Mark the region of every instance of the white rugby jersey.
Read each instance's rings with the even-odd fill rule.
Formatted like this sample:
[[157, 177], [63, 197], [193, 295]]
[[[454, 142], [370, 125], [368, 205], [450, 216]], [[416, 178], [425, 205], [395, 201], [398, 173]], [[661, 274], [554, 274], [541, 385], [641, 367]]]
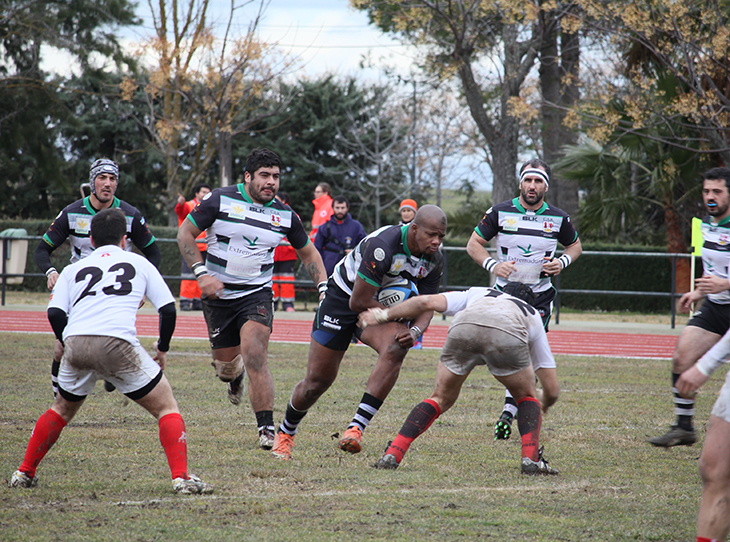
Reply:
[[[703, 239], [702, 254], [703, 269], [704, 273], [720, 277], [726, 280], [728, 279], [728, 268], [730, 265], [730, 216], [715, 224], [712, 223], [712, 217], [708, 215], [704, 217], [701, 226]], [[730, 304], [730, 290], [725, 290], [716, 294], [708, 294], [707, 297], [710, 301], [720, 304]]]
[[52, 292], [48, 308], [59, 308], [68, 314], [68, 322], [63, 333], [63, 338], [80, 335], [109, 336], [123, 339], [135, 346], [140, 345], [135, 332], [136, 314], [142, 299], [146, 296], [157, 309], [176, 301], [157, 269], [143, 256], [127, 252], [114, 244], [98, 248], [86, 258], [64, 268]]
[[512, 200], [503, 202], [490, 208], [475, 229], [476, 233], [488, 241], [496, 236], [497, 262], [515, 261], [515, 270], [508, 279], [496, 277], [497, 285], [501, 287], [512, 281], [527, 284], [537, 293], [548, 290], [552, 285], [549, 277], [541, 275], [545, 259], [554, 257], [558, 243], [564, 246], [568, 246], [576, 242], [578, 235], [573, 226], [567, 213], [544, 202], [540, 209], [534, 211], [525, 209], [519, 202], [519, 197]]
[[529, 345], [532, 364], [535, 369], [556, 367], [555, 359], [551, 351], [539, 312], [527, 303], [496, 289], [480, 287], [473, 287], [468, 290], [447, 292], [443, 294], [447, 301], [447, 308], [443, 314], [454, 317], [451, 326], [466, 323], [497, 329], [526, 341]]
[[235, 299], [272, 286], [274, 251], [285, 236], [295, 249], [301, 249], [309, 243], [309, 239], [298, 216], [289, 206], [274, 199], [265, 205], [253, 202], [242, 184], [214, 189], [186, 216], [196, 227], [207, 232], [207, 256], [205, 264], [209, 273], [225, 285], [220, 299]]

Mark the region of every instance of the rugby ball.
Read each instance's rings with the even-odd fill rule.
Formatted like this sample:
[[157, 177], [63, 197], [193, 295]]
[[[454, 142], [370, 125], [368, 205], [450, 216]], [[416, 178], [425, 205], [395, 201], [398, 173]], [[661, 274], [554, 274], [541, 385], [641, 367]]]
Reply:
[[414, 296], [417, 296], [419, 292], [415, 284], [408, 279], [402, 278], [389, 283], [381, 288], [377, 294], [377, 301], [386, 307], [394, 306]]

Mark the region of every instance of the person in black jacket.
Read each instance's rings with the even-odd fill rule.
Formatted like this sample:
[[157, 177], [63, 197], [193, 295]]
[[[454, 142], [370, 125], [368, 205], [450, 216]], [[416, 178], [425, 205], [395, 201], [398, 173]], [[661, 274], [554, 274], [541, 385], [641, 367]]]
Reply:
[[352, 218], [348, 211], [350, 207], [348, 199], [344, 196], [336, 196], [333, 200], [333, 207], [334, 213], [329, 220], [318, 229], [315, 239], [315, 246], [322, 256], [327, 275], [331, 275], [336, 264], [346, 255], [367, 235], [364, 228], [360, 222]]

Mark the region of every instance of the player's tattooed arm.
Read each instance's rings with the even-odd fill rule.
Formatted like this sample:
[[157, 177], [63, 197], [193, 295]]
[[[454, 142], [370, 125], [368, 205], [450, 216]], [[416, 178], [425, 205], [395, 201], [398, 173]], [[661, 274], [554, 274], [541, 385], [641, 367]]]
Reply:
[[196, 242], [196, 238], [201, 232], [191, 221], [185, 220], [180, 227], [177, 237], [178, 246], [182, 256], [186, 263], [192, 268], [193, 264], [198, 262], [202, 262], [202, 256]]
[[303, 264], [307, 273], [314, 283], [316, 285], [327, 280], [327, 274], [320, 254], [311, 242], [307, 244], [307, 245], [296, 251]]

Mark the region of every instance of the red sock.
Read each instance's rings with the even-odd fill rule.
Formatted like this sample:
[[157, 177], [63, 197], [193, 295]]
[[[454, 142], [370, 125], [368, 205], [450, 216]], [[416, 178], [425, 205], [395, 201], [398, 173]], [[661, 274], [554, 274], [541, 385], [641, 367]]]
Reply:
[[542, 413], [539, 401], [534, 398], [528, 397], [518, 401], [518, 428], [521, 436], [522, 446], [522, 457], [527, 457], [534, 461], [538, 461], [539, 441]]
[[386, 452], [395, 456], [397, 462], [400, 463], [411, 444], [415, 439], [427, 430], [430, 426], [441, 414], [441, 410], [438, 404], [429, 398], [414, 407], [396, 438], [392, 441]]
[[171, 471], [172, 479], [181, 478], [188, 479], [187, 466], [187, 441], [184, 421], [179, 413], [172, 413], [159, 418], [159, 433], [160, 441], [167, 457], [168, 463]]
[[708, 538], [704, 537], [697, 536], [696, 538], [696, 542], [720, 542], [719, 540], [715, 539]]
[[24, 459], [19, 469], [30, 477], [34, 477], [38, 465], [57, 440], [66, 423], [60, 415], [51, 409], [48, 409], [37, 421], [29, 441]]

